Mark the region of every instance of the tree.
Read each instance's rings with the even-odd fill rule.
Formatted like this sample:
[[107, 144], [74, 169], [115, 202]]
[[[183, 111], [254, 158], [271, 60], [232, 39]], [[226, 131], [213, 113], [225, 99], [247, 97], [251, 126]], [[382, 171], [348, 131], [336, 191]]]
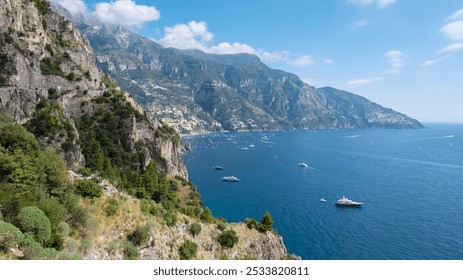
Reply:
[[87, 153], [85, 153], [85, 157], [87, 165], [87, 167], [94, 171], [104, 172], [104, 163], [105, 157], [103, 152], [100, 146], [100, 143], [93, 137], [92, 136], [89, 142], [88, 141], [87, 148], [83, 150]]
[[273, 226], [273, 222], [272, 219], [271, 214], [267, 211], [264, 215], [260, 223], [260, 227], [261, 231], [268, 232], [266, 231], [271, 231]]
[[48, 218], [43, 211], [35, 206], [29, 206], [21, 209], [18, 215], [18, 224], [20, 229], [25, 233], [29, 233], [34, 239], [36, 241], [42, 245], [51, 237], [51, 226], [50, 222]]
[[207, 207], [206, 207], [203, 212], [202, 212], [200, 216], [201, 220], [205, 222], [210, 223], [213, 221], [213, 216], [211, 210]]
[[142, 176], [143, 182], [144, 187], [150, 196], [153, 196], [154, 194], [158, 189], [159, 184], [158, 183], [158, 176], [156, 166], [154, 162], [151, 162], [146, 168]]
[[223, 231], [218, 240], [220, 244], [224, 247], [228, 248], [232, 248], [237, 242], [238, 244], [238, 239], [239, 239], [236, 233], [233, 229], [229, 229], [231, 230], [227, 230]]
[[40, 174], [42, 174], [44, 184], [47, 186], [47, 192], [53, 196], [62, 197], [64, 193], [68, 191], [68, 187], [69, 181], [67, 175], [67, 171], [66, 166], [63, 160], [56, 152], [50, 150], [46, 150], [41, 152], [37, 160], [37, 164]]
[[180, 246], [179, 251], [179, 255], [181, 260], [189, 260], [195, 257], [197, 253], [197, 244], [189, 240], [185, 240], [183, 244]]

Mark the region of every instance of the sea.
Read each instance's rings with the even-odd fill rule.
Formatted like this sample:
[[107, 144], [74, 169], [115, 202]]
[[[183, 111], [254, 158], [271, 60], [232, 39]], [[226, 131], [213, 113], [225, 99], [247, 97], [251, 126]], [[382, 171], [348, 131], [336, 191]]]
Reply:
[[[183, 155], [190, 179], [198, 188], [203, 200], [216, 216], [221, 216], [230, 222], [239, 222], [250, 216], [259, 221], [267, 210], [271, 213], [275, 228], [282, 237], [289, 252], [305, 259], [338, 260], [350, 259], [393, 260], [415, 259], [422, 260], [463, 259], [463, 124], [426, 124], [426, 129], [353, 129], [268, 132], [220, 133], [182, 137], [184, 141], [191, 145], [191, 151]], [[364, 203], [361, 208], [338, 208], [334, 203], [343, 196]], [[241, 180], [235, 183], [221, 181], [223, 176], [235, 176]], [[307, 163], [307, 168], [298, 167], [298, 163]], [[214, 166], [221, 166], [224, 170], [215, 170]], [[319, 202], [321, 198], [326, 199], [326, 203]]]

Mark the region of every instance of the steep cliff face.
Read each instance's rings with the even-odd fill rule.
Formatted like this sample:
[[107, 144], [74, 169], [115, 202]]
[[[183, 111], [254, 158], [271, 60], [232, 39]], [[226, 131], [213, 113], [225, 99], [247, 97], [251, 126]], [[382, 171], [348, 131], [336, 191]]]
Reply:
[[52, 12], [48, 2], [40, 0], [0, 0], [0, 109], [9, 112], [16, 123], [27, 124], [43, 145], [56, 149], [66, 158], [68, 165], [72, 168], [85, 165], [85, 157], [80, 144], [86, 141], [80, 136], [87, 128], [78, 125], [83, 115], [94, 115], [108, 110], [112, 103], [107, 100], [116, 99], [128, 113], [119, 117], [123, 119], [120, 124], [127, 128], [119, 142], [127, 143], [124, 148], [129, 151], [136, 151], [137, 142], [140, 147], [140, 164], [145, 166], [153, 159], [159, 168], [173, 176], [187, 177], [187, 172], [180, 155], [183, 150], [181, 143], [173, 143], [171, 137], [155, 137], [156, 130], [163, 125], [155, 120], [150, 122], [147, 112], [133, 100], [128, 94], [120, 92], [119, 88], [97, 68], [90, 45], [86, 39], [81, 36], [79, 30], [68, 20], [56, 13]]

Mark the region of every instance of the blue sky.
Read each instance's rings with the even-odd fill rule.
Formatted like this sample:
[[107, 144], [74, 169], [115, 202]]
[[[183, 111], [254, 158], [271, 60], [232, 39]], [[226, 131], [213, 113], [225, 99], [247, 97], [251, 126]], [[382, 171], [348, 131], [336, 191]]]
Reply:
[[108, 23], [124, 25], [166, 46], [181, 48], [197, 48], [210, 53], [231, 53], [244, 52], [257, 54], [269, 66], [297, 74], [302, 80], [316, 87], [331, 86], [356, 93], [382, 105], [399, 111], [425, 122], [463, 122], [463, 1], [447, 0], [321, 0], [317, 1], [305, 0], [278, 1], [274, 0], [238, 0], [230, 1], [208, 0], [153, 0], [119, 0], [115, 1], [95, 0], [51, 0], [61, 4], [76, 13], [80, 12]]

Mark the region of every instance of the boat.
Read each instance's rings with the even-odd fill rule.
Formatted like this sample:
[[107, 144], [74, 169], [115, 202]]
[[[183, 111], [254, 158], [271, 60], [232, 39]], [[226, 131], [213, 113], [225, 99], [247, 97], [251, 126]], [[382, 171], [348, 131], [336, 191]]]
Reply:
[[223, 170], [223, 167], [219, 166], [215, 166], [214, 169], [217, 170]]
[[304, 168], [308, 168], [308, 165], [305, 163], [298, 163], [298, 166]]
[[226, 177], [222, 177], [223, 182], [224, 181], [231, 182], [238, 182], [241, 180], [234, 176], [224, 176]]
[[356, 202], [349, 199], [344, 196], [342, 198], [336, 201], [335, 205], [339, 207], [359, 207], [363, 205], [363, 203], [361, 202]]
[[326, 203], [328, 201], [326, 199], [322, 198], [321, 197], [320, 202]]

